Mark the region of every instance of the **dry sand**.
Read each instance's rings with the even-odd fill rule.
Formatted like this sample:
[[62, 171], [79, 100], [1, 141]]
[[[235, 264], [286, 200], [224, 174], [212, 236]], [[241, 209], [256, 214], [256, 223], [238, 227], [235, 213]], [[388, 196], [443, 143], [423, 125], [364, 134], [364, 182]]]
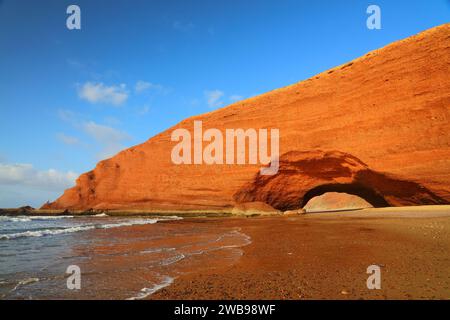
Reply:
[[[243, 232], [251, 237], [253, 243], [243, 248], [244, 254], [236, 264], [211, 271], [194, 272], [177, 278], [173, 284], [153, 294], [151, 299], [450, 299], [450, 206], [422, 207], [370, 209], [348, 212], [319, 213], [290, 217], [272, 217], [205, 219], [214, 224], [233, 227], [239, 226]], [[381, 266], [381, 290], [368, 290], [366, 284], [368, 266], [374, 264]]]

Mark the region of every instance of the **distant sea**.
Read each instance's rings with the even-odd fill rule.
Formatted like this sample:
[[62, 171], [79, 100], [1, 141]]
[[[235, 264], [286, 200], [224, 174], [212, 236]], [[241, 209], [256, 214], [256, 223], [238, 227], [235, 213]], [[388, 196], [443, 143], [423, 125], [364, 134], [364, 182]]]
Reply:
[[[183, 219], [176, 216], [158, 217], [112, 217], [105, 215], [95, 216], [59, 216], [51, 217], [29, 216], [0, 216], [0, 299], [140, 299], [149, 298], [151, 294], [171, 284], [178, 277], [184, 274], [205, 269], [219, 268], [236, 262], [242, 254], [241, 247], [251, 243], [250, 239], [237, 228], [228, 228], [215, 226], [213, 220], [197, 218]], [[72, 265], [79, 266], [81, 273], [81, 289], [68, 289], [67, 281], [70, 274], [66, 273], [67, 268]]]

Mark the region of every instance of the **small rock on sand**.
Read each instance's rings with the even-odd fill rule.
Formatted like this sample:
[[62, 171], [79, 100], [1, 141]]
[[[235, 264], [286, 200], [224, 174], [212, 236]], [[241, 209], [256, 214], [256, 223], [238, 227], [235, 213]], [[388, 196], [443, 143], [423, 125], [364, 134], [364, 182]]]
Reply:
[[304, 209], [300, 208], [300, 209], [284, 211], [283, 215], [287, 216], [302, 215], [306, 213], [306, 211]]

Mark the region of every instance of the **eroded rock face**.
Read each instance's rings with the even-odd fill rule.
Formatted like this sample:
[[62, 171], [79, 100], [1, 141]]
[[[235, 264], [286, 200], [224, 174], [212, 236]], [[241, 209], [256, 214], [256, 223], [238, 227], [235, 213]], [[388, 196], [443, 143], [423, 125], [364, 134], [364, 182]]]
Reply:
[[336, 151], [332, 152], [315, 151], [303, 152], [292, 151], [280, 157], [280, 168], [278, 174], [273, 176], [256, 175], [254, 179], [241, 188], [234, 196], [236, 202], [248, 202], [255, 201], [264, 202], [279, 210], [290, 210], [305, 206], [309, 200], [327, 192], [342, 192], [359, 196], [375, 207], [423, 204], [446, 204], [447, 200], [438, 196], [418, 183], [401, 179], [371, 170], [368, 165], [352, 155]]
[[[450, 203], [450, 90], [450, 23], [372, 52], [360, 58], [299, 83], [239, 102], [222, 109], [187, 119], [170, 129], [137, 146], [124, 150], [112, 158], [100, 162], [95, 169], [80, 176], [75, 187], [66, 190], [60, 198], [44, 207], [55, 209], [90, 209], [223, 210], [232, 208], [238, 203], [261, 201], [280, 210], [295, 209], [304, 205], [312, 197], [327, 192], [342, 192], [357, 193], [375, 206]], [[274, 176], [262, 176], [258, 174], [260, 165], [174, 165], [171, 160], [171, 150], [176, 143], [171, 141], [171, 132], [177, 128], [193, 129], [193, 120], [202, 120], [204, 129], [215, 128], [222, 130], [229, 128], [280, 129], [280, 172]]]

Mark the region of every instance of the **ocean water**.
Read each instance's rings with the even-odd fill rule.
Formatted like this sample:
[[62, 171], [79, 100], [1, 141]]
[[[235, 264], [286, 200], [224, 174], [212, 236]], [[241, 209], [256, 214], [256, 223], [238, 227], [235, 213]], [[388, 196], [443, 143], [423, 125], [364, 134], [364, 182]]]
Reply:
[[[250, 239], [237, 228], [223, 227], [215, 223], [213, 219], [183, 219], [175, 216], [161, 217], [111, 217], [104, 215], [78, 217], [70, 216], [47, 217], [27, 216], [10, 217], [0, 216], [0, 299], [142, 299], [150, 297], [153, 293], [171, 284], [181, 275], [206, 269], [220, 268], [237, 262], [242, 254], [242, 247], [250, 243]], [[70, 274], [66, 272], [69, 266], [79, 266], [81, 273], [81, 289], [70, 289], [67, 284]]]

